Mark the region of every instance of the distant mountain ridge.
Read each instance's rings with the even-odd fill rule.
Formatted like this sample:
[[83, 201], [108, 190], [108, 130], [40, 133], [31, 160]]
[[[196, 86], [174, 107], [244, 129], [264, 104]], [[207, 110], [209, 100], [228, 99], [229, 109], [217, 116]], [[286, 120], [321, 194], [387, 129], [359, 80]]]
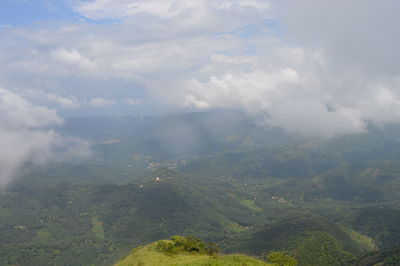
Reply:
[[400, 128], [396, 126], [371, 127], [369, 132], [330, 139], [311, 140], [306, 138], [297, 138], [277, 129], [265, 127], [252, 120], [244, 113], [226, 110], [209, 112], [172, 115], [165, 117], [80, 118], [68, 120], [62, 132], [89, 139], [93, 143], [94, 156], [86, 160], [65, 162], [34, 168], [28, 164], [21, 170], [22, 176], [0, 193], [0, 265], [109, 265], [127, 254], [131, 248], [176, 235], [191, 235], [216, 243], [227, 253], [243, 252], [252, 256], [264, 258], [267, 254], [276, 251], [295, 257], [300, 265], [352, 265], [371, 252], [384, 252], [400, 246]]

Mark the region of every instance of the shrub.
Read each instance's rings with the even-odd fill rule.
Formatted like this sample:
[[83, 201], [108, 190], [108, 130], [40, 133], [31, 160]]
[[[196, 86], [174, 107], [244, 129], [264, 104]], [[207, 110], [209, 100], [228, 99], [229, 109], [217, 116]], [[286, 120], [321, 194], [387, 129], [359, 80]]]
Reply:
[[174, 242], [173, 242], [169, 240], [160, 240], [159, 242], [158, 240], [157, 246], [157, 250], [158, 250], [162, 252], [170, 252], [174, 246]]
[[296, 259], [288, 255], [283, 254], [279, 252], [272, 252], [268, 254], [267, 258], [268, 262], [274, 265], [279, 266], [296, 266], [298, 263]]
[[207, 253], [210, 255], [215, 255], [219, 253], [220, 253], [221, 250], [219, 246], [215, 243], [211, 242], [212, 243], [207, 243]]

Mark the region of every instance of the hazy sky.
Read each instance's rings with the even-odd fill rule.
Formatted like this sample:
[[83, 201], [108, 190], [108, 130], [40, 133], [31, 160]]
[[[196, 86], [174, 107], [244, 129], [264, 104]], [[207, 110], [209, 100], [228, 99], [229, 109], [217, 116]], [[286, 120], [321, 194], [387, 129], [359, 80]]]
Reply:
[[323, 0], [84, 0], [0, 0], [0, 88], [14, 94], [30, 103], [32, 107], [45, 106], [61, 115], [75, 115], [158, 114], [173, 110], [206, 110], [210, 108], [237, 108], [253, 113], [263, 113], [267, 124], [278, 126], [295, 133], [330, 136], [364, 131], [367, 121], [378, 124], [398, 122], [400, 110], [399, 44], [400, 2], [395, 0]]

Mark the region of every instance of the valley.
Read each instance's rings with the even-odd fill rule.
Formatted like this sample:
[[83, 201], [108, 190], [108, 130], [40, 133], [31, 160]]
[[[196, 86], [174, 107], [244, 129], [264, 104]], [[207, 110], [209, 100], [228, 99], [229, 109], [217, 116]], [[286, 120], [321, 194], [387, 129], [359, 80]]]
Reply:
[[370, 132], [327, 140], [313, 140], [291, 136], [279, 130], [266, 127], [252, 122], [241, 112], [226, 110], [153, 118], [81, 118], [69, 121], [61, 131], [88, 139], [93, 143], [93, 156], [85, 160], [55, 163], [41, 167], [25, 166], [22, 176], [0, 193], [0, 265], [112, 265], [128, 254], [132, 248], [177, 235], [197, 237], [217, 244], [224, 254], [244, 253], [264, 261], [270, 252], [281, 252], [295, 258], [299, 265], [372, 265], [369, 261], [385, 260], [385, 253], [396, 264], [396, 248], [400, 246], [400, 167], [400, 127], [371, 128]]

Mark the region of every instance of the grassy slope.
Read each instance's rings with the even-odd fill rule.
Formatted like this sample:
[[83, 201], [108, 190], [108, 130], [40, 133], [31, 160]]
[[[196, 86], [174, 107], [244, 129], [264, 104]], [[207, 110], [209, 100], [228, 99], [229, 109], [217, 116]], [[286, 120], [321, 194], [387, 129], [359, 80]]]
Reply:
[[167, 255], [157, 250], [157, 241], [146, 246], [134, 249], [128, 256], [116, 264], [115, 266], [157, 265], [220, 265], [240, 266], [245, 265], [250, 265], [255, 266], [260, 265], [272, 265], [244, 255], [224, 255], [214, 256], [182, 253], [182, 254]]

